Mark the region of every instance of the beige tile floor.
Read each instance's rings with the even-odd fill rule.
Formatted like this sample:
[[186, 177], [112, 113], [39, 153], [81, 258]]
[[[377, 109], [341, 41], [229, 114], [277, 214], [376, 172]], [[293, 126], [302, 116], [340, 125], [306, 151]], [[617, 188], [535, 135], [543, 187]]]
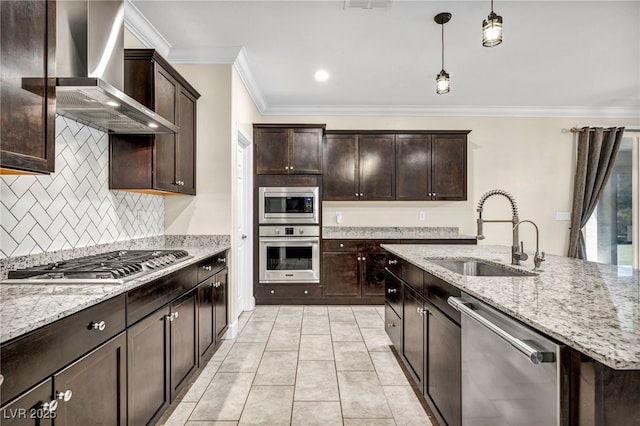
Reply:
[[429, 426], [431, 423], [390, 348], [390, 342], [384, 330], [384, 307], [375, 306], [257, 306], [253, 312], [244, 312], [240, 318], [240, 332], [236, 339], [224, 342], [179, 402], [173, 405], [167, 419], [159, 422], [168, 426], [255, 425], [324, 425], [366, 426], [385, 425], [412, 425]]

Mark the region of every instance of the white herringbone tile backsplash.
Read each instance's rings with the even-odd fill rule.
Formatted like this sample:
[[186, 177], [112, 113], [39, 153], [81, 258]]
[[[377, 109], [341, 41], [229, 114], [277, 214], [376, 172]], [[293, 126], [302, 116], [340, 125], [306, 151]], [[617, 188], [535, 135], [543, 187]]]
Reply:
[[80, 124], [72, 120], [58, 116], [56, 120], [56, 153], [54, 174], [38, 176], [0, 176], [0, 257], [8, 257], [81, 247], [151, 236], [162, 235], [164, 231], [164, 197], [160, 196], [112, 191], [108, 190], [108, 138], [107, 134]]

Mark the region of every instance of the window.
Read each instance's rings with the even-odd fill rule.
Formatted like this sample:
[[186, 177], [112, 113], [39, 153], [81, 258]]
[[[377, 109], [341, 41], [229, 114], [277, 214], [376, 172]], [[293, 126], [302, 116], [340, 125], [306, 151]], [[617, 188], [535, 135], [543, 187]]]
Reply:
[[640, 148], [640, 133], [635, 131], [626, 131], [619, 150], [612, 173], [593, 214], [585, 228], [585, 237], [587, 249], [587, 259], [594, 261], [621, 266], [640, 268], [640, 261], [639, 247], [640, 241], [640, 209], [638, 205], [640, 197], [639, 178]]

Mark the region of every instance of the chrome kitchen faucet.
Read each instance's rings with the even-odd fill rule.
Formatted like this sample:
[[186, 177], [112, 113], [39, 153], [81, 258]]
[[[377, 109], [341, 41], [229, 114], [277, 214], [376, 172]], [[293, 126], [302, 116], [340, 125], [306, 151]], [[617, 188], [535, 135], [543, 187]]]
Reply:
[[[513, 228], [512, 233], [513, 238], [512, 245], [512, 265], [520, 265], [520, 260], [526, 260], [526, 255], [523, 250], [519, 250], [519, 232], [518, 225], [519, 221], [517, 204], [513, 196], [504, 190], [498, 189], [486, 192], [481, 198], [478, 203], [477, 211], [479, 214], [477, 221], [477, 239], [481, 240], [485, 238], [483, 234], [483, 223], [512, 223]], [[495, 195], [500, 195], [508, 199], [511, 204], [512, 214], [512, 220], [487, 220], [482, 218], [483, 206], [487, 199]]]
[[[536, 233], [536, 249], [534, 257], [534, 271], [542, 271], [541, 267], [541, 263], [546, 260], [544, 252], [540, 253], [539, 250], [539, 232], [538, 227], [533, 221], [529, 220], [521, 220], [514, 226], [514, 230], [518, 228], [522, 223], [529, 223], [534, 226]], [[528, 256], [524, 252], [524, 246], [521, 240], [521, 249], [520, 253], [521, 255], [520, 260], [527, 260]]]

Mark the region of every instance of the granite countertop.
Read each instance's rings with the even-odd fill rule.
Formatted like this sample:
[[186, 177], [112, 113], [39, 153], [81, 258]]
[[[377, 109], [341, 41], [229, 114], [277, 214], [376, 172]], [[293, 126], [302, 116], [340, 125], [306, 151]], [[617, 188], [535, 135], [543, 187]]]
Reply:
[[325, 239], [475, 239], [476, 236], [460, 235], [458, 227], [353, 227], [331, 226], [323, 226], [322, 231], [322, 237]]
[[558, 256], [548, 255], [542, 266], [543, 271], [532, 277], [484, 277], [462, 276], [430, 262], [427, 258], [478, 258], [500, 263], [512, 268], [532, 270], [533, 260], [528, 260], [523, 267], [510, 266], [511, 256], [510, 247], [503, 246], [447, 245], [382, 245], [385, 249], [450, 283], [467, 293], [516, 318], [536, 329], [614, 369], [629, 370], [640, 370], [640, 271], [628, 268], [583, 261]]
[[[122, 284], [103, 285], [97, 284], [85, 285], [79, 284], [57, 285], [9, 284], [0, 283], [0, 344], [100, 302], [121, 294], [187, 266], [196, 263], [205, 258], [230, 248], [229, 238], [206, 238], [200, 239], [189, 236], [178, 236], [144, 243], [135, 247], [139, 249], [186, 249], [192, 257], [184, 261], [173, 264], [166, 268]], [[47, 253], [48, 257], [55, 261], [56, 253]], [[120, 249], [106, 246], [105, 251]]]

